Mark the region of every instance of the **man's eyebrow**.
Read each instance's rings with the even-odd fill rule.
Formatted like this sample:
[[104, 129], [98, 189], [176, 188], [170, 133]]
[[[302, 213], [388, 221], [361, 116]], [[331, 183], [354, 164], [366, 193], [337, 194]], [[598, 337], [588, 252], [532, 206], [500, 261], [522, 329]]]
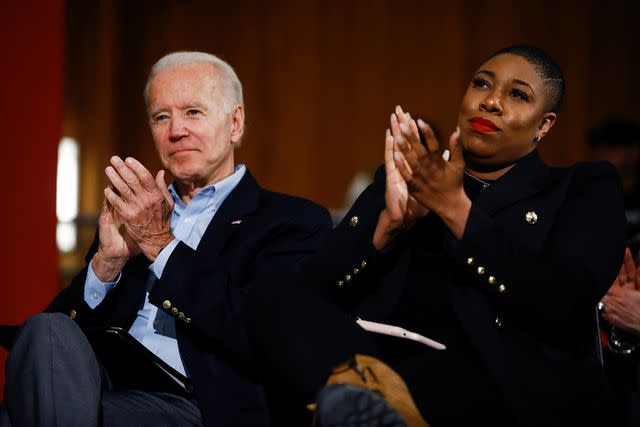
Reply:
[[156, 115], [162, 111], [163, 111], [163, 108], [156, 108], [154, 109], [150, 109], [149, 111], [149, 115], [152, 117]]
[[186, 103], [179, 108], [184, 109], [196, 108], [205, 109], [206, 111], [207, 107], [206, 104], [198, 102], [194, 102], [190, 103]]

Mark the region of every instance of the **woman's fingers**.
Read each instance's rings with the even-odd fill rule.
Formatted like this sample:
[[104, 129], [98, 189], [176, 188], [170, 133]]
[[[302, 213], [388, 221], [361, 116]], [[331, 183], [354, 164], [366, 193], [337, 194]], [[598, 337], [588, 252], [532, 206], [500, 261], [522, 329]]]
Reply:
[[400, 174], [406, 183], [412, 182], [413, 178], [413, 170], [411, 166], [401, 151], [395, 148], [393, 152], [393, 156], [395, 168]]
[[399, 125], [402, 134], [409, 144], [411, 149], [415, 152], [417, 159], [420, 160], [428, 155], [428, 151], [423, 145], [420, 139], [419, 131], [416, 123], [411, 117], [409, 113], [406, 113], [405, 116], [406, 120]]
[[431, 127], [425, 122], [421, 119], [418, 119], [417, 124], [425, 139], [428, 151], [431, 152], [438, 151], [440, 148], [440, 144], [439, 144]]
[[457, 127], [450, 137], [449, 142], [450, 161], [454, 164], [461, 164], [464, 169], [464, 160], [462, 151], [462, 147], [459, 139], [461, 131], [459, 127]]
[[412, 148], [408, 141], [403, 135], [401, 130], [399, 121], [395, 113], [391, 115], [391, 132], [395, 143], [397, 148], [399, 148], [402, 153], [404, 158], [410, 167], [413, 172], [417, 171], [419, 167], [418, 163], [419, 163], [417, 154]]
[[407, 202], [407, 210], [413, 214], [415, 218], [421, 218], [425, 216], [429, 211], [429, 209], [416, 200], [414, 196], [409, 195]]

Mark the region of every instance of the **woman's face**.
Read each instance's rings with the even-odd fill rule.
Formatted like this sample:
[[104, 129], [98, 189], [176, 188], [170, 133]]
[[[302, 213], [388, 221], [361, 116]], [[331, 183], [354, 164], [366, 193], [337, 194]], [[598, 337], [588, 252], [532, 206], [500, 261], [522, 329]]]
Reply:
[[501, 54], [489, 60], [481, 66], [474, 76], [460, 105], [458, 124], [461, 130], [460, 138], [469, 167], [490, 170], [498, 169], [512, 164], [536, 148], [535, 136], [542, 138], [555, 122], [556, 114], [546, 111], [548, 96], [541, 77], [527, 60], [519, 56], [511, 54]]

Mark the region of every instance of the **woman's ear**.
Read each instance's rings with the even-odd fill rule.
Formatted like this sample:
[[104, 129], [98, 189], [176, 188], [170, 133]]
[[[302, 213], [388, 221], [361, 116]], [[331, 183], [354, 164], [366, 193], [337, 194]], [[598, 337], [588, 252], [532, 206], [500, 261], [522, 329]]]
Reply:
[[538, 128], [535, 139], [539, 141], [544, 137], [555, 123], [557, 116], [557, 114], [553, 112], [547, 112], [544, 116]]

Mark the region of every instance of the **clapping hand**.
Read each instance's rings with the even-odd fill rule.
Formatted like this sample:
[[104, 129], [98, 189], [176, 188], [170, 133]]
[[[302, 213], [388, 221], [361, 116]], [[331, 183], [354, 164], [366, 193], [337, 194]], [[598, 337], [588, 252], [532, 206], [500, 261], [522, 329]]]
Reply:
[[620, 271], [616, 279], [603, 299], [604, 305], [603, 318], [613, 326], [632, 332], [640, 333], [640, 266], [636, 266], [633, 255], [628, 247], [625, 252], [624, 261]]
[[[394, 156], [395, 165], [407, 185], [409, 195], [413, 197], [419, 205], [426, 207], [439, 216], [458, 239], [462, 237], [470, 209], [471, 203], [464, 190], [463, 183], [465, 164], [459, 139], [461, 130], [457, 129], [449, 138], [449, 156], [445, 153], [445, 149], [438, 142], [430, 126], [421, 120], [416, 123], [426, 140], [426, 147], [418, 143], [407, 143], [401, 138], [396, 140], [400, 153]], [[417, 132], [409, 126], [400, 122], [398, 126], [402, 135], [407, 139], [413, 138]]]
[[[414, 224], [416, 220], [428, 214], [428, 209], [419, 203], [409, 192], [405, 181], [397, 168], [395, 157], [399, 157], [399, 161], [403, 161], [403, 156], [398, 147], [398, 140], [402, 143], [421, 146], [417, 126], [408, 113], [404, 113], [398, 105], [395, 114], [391, 115], [390, 129], [387, 129], [385, 140], [385, 149], [384, 153], [386, 177], [385, 200], [385, 207], [380, 216], [374, 235], [374, 245], [379, 249], [385, 246], [397, 232], [407, 230]], [[400, 130], [401, 125], [411, 130], [404, 137]]]
[[111, 165], [106, 168], [105, 172], [111, 184], [104, 191], [105, 199], [102, 212], [99, 219], [99, 243], [98, 250], [92, 260], [92, 268], [98, 279], [104, 282], [113, 281], [130, 258], [142, 252], [153, 262], [158, 254], [173, 238], [170, 228], [170, 221], [173, 208], [173, 201], [168, 192], [164, 180], [164, 171], [160, 171], [155, 178], [136, 159], [128, 158], [126, 162], [114, 155], [111, 159]]
[[139, 249], [149, 260], [154, 261], [160, 250], [174, 239], [170, 229], [170, 222], [174, 204], [164, 182], [164, 171], [159, 171], [155, 178], [151, 174], [141, 163], [130, 157], [124, 161], [115, 155], [111, 160], [111, 165], [104, 170], [113, 187], [107, 187], [104, 191], [105, 198], [121, 219], [125, 236], [136, 244]]
[[99, 244], [98, 249], [92, 261], [92, 267], [95, 275], [103, 282], [110, 282], [114, 280], [127, 262], [131, 257], [140, 253], [139, 247], [126, 233], [121, 219], [110, 203], [105, 200], [103, 204], [103, 209], [99, 218], [98, 225]]

